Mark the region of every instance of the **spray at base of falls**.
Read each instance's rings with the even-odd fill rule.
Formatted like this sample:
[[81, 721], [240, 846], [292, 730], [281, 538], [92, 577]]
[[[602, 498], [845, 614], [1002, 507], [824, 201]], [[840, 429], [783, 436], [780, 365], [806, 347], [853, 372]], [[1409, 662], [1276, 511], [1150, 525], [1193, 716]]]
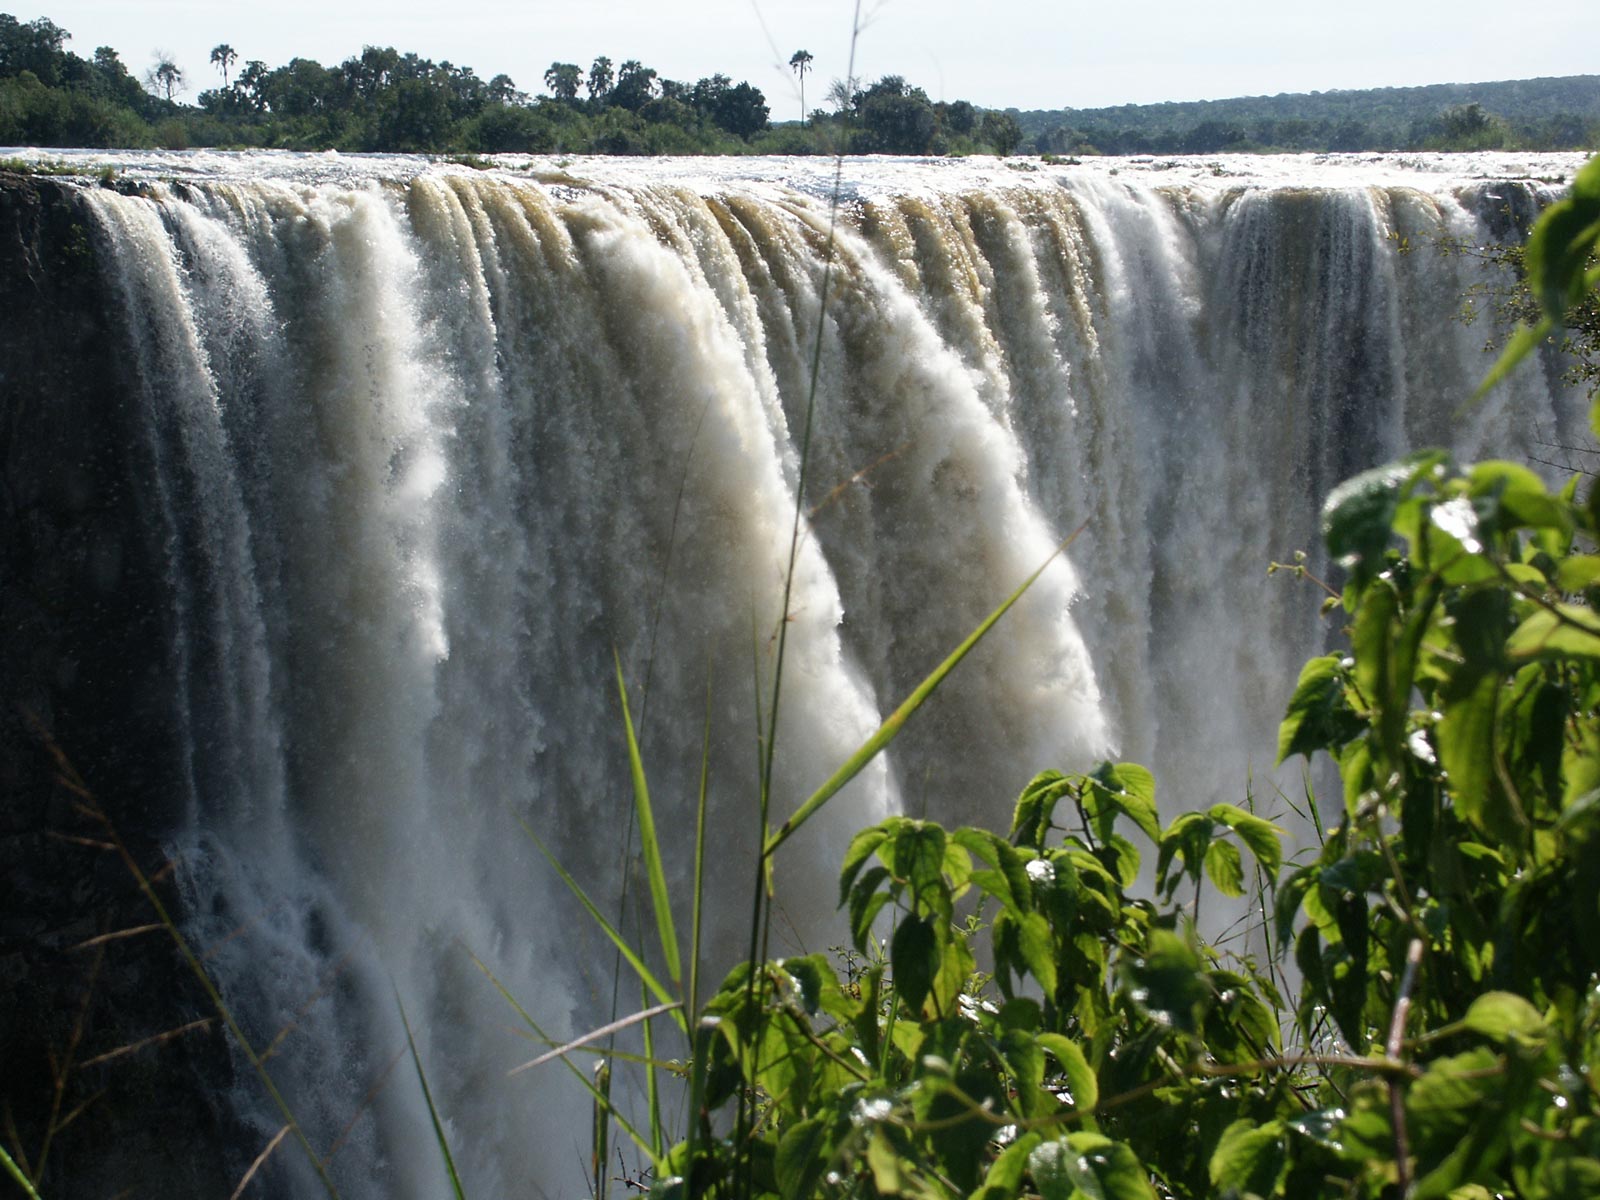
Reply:
[[[1384, 179], [1119, 176], [1107, 168], [1028, 173], [852, 164], [827, 314], [819, 327], [828, 199], [762, 161], [677, 179], [669, 166], [483, 173], [378, 161], [370, 167], [208, 155], [183, 182], [84, 192], [101, 269], [116, 284], [147, 462], [149, 519], [160, 523], [175, 638], [168, 649], [188, 817], [170, 836], [195, 937], [250, 1035], [264, 1044], [292, 1022], [273, 1069], [316, 1147], [344, 1142], [332, 1166], [347, 1195], [435, 1195], [442, 1178], [419, 1096], [379, 1082], [404, 1044], [394, 994], [410, 1014], [471, 1195], [579, 1191], [590, 1115], [586, 1094], [556, 1068], [505, 1078], [529, 1053], [478, 960], [558, 1039], [611, 1017], [610, 955], [517, 826], [527, 821], [604, 908], [617, 904], [628, 797], [612, 648], [628, 674], [674, 882], [686, 888], [703, 721], [710, 692], [713, 854], [707, 925], [716, 970], [739, 955], [754, 865], [755, 724], [780, 622], [788, 624], [774, 812], [780, 818], [854, 750], [921, 677], [1080, 522], [1089, 528], [881, 759], [778, 858], [779, 953], [837, 939], [834, 872], [851, 831], [894, 810], [999, 827], [1021, 785], [1041, 768], [1083, 769], [1109, 754], [1151, 764], [1172, 808], [1265, 791], [1276, 723], [1301, 661], [1321, 643], [1314, 596], [1264, 575], [1267, 561], [1317, 546], [1320, 498], [1344, 474], [1422, 444], [1511, 457], [1582, 416], [1536, 371], [1458, 416], [1485, 364], [1481, 335], [1450, 320], [1477, 267], [1396, 241], [1482, 237], [1505, 192], [1536, 205], [1540, 184], [1469, 183], [1417, 170]], [[820, 337], [816, 422], [800, 557], [787, 613], [780, 612], [812, 350]], [[234, 1102], [255, 1120], [250, 1078]]]

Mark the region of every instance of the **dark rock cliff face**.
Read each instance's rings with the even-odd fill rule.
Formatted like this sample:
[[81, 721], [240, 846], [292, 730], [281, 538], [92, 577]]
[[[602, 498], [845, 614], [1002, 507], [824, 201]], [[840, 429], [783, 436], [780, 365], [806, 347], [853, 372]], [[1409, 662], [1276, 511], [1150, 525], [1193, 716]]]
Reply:
[[0, 174], [0, 1127], [6, 1148], [32, 1171], [44, 1160], [40, 1188], [47, 1197], [228, 1196], [252, 1154], [220, 1099], [234, 1078], [221, 1024], [165, 929], [95, 941], [157, 920], [109, 830], [174, 910], [176, 898], [161, 845], [183, 808], [180, 748], [173, 735], [165, 542], [150, 499], [151, 473], [140, 459], [120, 318], [98, 266], [94, 238], [75, 183]]

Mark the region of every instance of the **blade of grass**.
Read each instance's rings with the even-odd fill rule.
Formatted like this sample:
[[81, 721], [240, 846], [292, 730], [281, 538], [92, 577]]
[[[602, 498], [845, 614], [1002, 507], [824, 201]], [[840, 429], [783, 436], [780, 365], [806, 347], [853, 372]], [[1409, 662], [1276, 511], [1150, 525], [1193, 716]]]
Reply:
[[698, 797], [695, 846], [694, 855], [688, 1002], [688, 1015], [692, 1018], [699, 1016], [698, 995], [704, 885], [704, 857], [708, 792], [712, 717], [712, 697], [710, 665], [708, 660], [706, 703]]
[[[327, 1172], [325, 1163], [317, 1156], [301, 1126], [202, 964], [155, 891], [153, 882], [138, 865], [114, 825], [69, 759], [34, 713], [24, 707], [22, 713], [31, 731], [56, 764], [58, 783], [79, 798], [76, 806], [81, 812], [101, 826], [107, 836], [107, 845], [115, 851], [173, 940], [181, 955], [240, 1047], [280, 1113], [289, 1124], [324, 1188], [333, 1200], [338, 1200], [339, 1194]], [[157, 876], [165, 873], [170, 863]]]
[[291, 1130], [286, 1123], [276, 1134], [252, 1163], [231, 1195], [230, 1200], [240, 1200], [249, 1184], [277, 1147]]
[[[585, 1072], [564, 1055], [561, 1061], [590, 1094], [597, 1103], [604, 1105], [611, 1116], [643, 1153], [649, 1154], [648, 1143], [622, 1114], [610, 1106], [609, 1089], [603, 1096]], [[547, 1046], [554, 1047], [556, 1043], [520, 1004], [505, 986], [494, 974], [471, 950], [467, 949], [469, 957], [523, 1022], [531, 1029], [536, 1037]]]
[[681, 990], [682, 976], [680, 951], [672, 916], [666, 878], [641, 755], [631, 717], [629, 701], [619, 656], [614, 649], [614, 658], [619, 696], [622, 707], [641, 849], [644, 856], [656, 923], [668, 974], [674, 985]]
[[604, 1172], [609, 1156], [609, 1135], [611, 1110], [611, 1069], [609, 1059], [603, 1058], [597, 1062], [594, 1072], [592, 1119], [591, 1160], [590, 1164], [594, 1193], [597, 1200], [604, 1200], [606, 1193]]
[[1047, 559], [1008, 597], [941, 663], [922, 682], [880, 726], [872, 736], [768, 838], [762, 856], [767, 859], [818, 810], [860, 772], [898, 733], [912, 714], [928, 699], [943, 680], [1030, 588], [1056, 558], [1071, 545], [1087, 526], [1085, 521], [1059, 544]]
[[465, 1200], [465, 1194], [431, 1093], [403, 1004], [396, 989], [395, 997], [406, 1035], [408, 1045], [439, 1149], [441, 1153], [456, 1200]]
[[3, 1147], [0, 1147], [0, 1165], [11, 1178], [21, 1187], [25, 1194], [33, 1200], [41, 1200], [40, 1195], [31, 1182]]
[[[517, 817], [518, 822], [558, 875], [600, 928], [659, 1001], [664, 1004], [679, 1004], [671, 993], [648, 968], [638, 954], [599, 910], [577, 882], [548, 849], [522, 817]], [[687, 1023], [679, 1005], [678, 1021], [687, 1035]]]
[[704, 1022], [700, 1021], [698, 1001], [706, 819], [708, 788], [712, 693], [710, 664], [708, 659], [707, 672], [707, 690], [695, 843], [693, 906], [691, 924], [691, 957], [689, 965], [689, 1014], [696, 1022], [696, 1033], [691, 1042], [691, 1067], [690, 1104], [686, 1137], [688, 1164], [695, 1164], [700, 1128], [699, 1110], [704, 1091], [706, 1060], [709, 1056], [709, 1045], [702, 1036]]
[[[647, 1012], [642, 1019], [642, 1031], [644, 1052], [649, 1064], [646, 1068], [646, 1077], [652, 1159], [658, 1164], [663, 1161], [665, 1140], [662, 1120], [659, 1076], [655, 1060], [655, 1048], [650, 1016]], [[649, 999], [641, 985], [641, 1004]]]
[[[677, 1001], [655, 1005], [592, 1030], [580, 1037], [554, 1047], [547, 1052], [510, 1070], [508, 1076], [518, 1074], [537, 1067], [637, 1024], [646, 1023], [654, 1017], [679, 1010], [683, 1007]], [[654, 1062], [647, 1053], [646, 1061]]]
[[339, 1195], [322, 1161], [315, 1152], [292, 1110], [207, 972], [109, 819], [84, 791], [84, 796], [130, 874], [164, 926], [187, 964], [244, 1054], [281, 1114], [290, 1126], [326, 1192], [336, 1200]]

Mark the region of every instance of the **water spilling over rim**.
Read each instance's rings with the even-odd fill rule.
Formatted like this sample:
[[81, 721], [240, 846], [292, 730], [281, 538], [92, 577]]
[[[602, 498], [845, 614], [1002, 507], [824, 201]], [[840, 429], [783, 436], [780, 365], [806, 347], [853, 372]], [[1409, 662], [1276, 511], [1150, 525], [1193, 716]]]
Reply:
[[[906, 193], [934, 194], [999, 187], [1057, 187], [1077, 179], [1117, 178], [1140, 187], [1179, 187], [1206, 191], [1260, 188], [1410, 187], [1432, 192], [1500, 180], [1564, 184], [1588, 156], [1580, 152], [1435, 152], [1094, 156], [1058, 163], [1018, 157], [919, 158], [890, 156], [845, 157], [838, 176], [845, 200]], [[787, 189], [824, 201], [833, 195], [837, 161], [826, 157], [656, 157], [504, 154], [472, 156], [468, 167], [462, 157], [281, 151], [113, 151], [0, 147], [0, 157], [38, 163], [59, 163], [91, 173], [108, 167], [139, 180], [178, 179], [233, 181], [270, 178], [311, 185], [352, 186], [365, 180], [403, 182], [427, 170], [447, 172], [484, 169], [552, 184], [632, 186], [667, 184], [709, 192], [732, 188]]]
[[[489, 171], [443, 160], [333, 155], [26, 152], [93, 172], [108, 166], [147, 189], [81, 188], [95, 267], [111, 292], [134, 437], [118, 450], [161, 552], [159, 594], [116, 599], [162, 610], [186, 819], [165, 834], [180, 868], [197, 942], [225, 943], [214, 968], [250, 1030], [267, 1039], [294, 1018], [278, 1069], [324, 1147], [344, 1128], [401, 1040], [389, 981], [407, 1006], [474, 1193], [573, 1189], [587, 1101], [555, 1076], [504, 1078], [523, 1052], [470, 950], [560, 1038], [609, 1016], [609, 960], [517, 827], [526, 820], [606, 906], [633, 867], [620, 846], [628, 795], [610, 666], [614, 648], [640, 695], [646, 754], [680, 886], [710, 677], [716, 843], [711, 959], [735, 957], [751, 854], [752, 697], [781, 624], [790, 628], [778, 811], [828, 774], [938, 659], [1075, 526], [1088, 532], [821, 828], [778, 863], [784, 951], [828, 944], [835, 868], [850, 829], [894, 809], [1003, 827], [1019, 785], [1042, 768], [1082, 769], [1111, 752], [1152, 763], [1169, 810], [1272, 789], [1273, 728], [1300, 662], [1322, 639], [1316, 597], [1264, 574], [1267, 561], [1318, 546], [1317, 507], [1336, 480], [1422, 444], [1514, 456], [1582, 412], [1547, 376], [1531, 372], [1465, 415], [1460, 405], [1485, 367], [1482, 332], [1450, 321], [1478, 265], [1399, 242], [1486, 238], [1504, 205], [1536, 207], [1581, 156], [1437, 155], [1095, 160], [849, 160], [828, 317], [820, 320], [823, 239], [834, 166], [823, 159], [498, 159]], [[343, 1155], [354, 1194], [432, 1195], [438, 1170], [415, 1097], [394, 1088]], [[779, 612], [813, 346], [821, 342], [817, 432], [795, 601]], [[266, 1133], [276, 1127], [244, 1078], [237, 1104]]]

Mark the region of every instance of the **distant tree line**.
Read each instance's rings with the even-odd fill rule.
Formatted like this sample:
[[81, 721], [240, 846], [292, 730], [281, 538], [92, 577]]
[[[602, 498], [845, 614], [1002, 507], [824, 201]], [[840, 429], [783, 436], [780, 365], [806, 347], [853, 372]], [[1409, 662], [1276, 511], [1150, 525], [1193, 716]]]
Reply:
[[967, 102], [937, 103], [896, 75], [867, 86], [835, 83], [833, 110], [804, 114], [804, 83], [814, 57], [801, 49], [789, 61], [801, 85], [801, 121], [773, 127], [767, 99], [759, 88], [718, 73], [691, 83], [669, 79], [637, 60], [552, 63], [543, 76], [545, 95], [530, 96], [504, 73], [485, 80], [470, 68], [373, 45], [333, 67], [302, 57], [275, 68], [221, 43], [209, 55], [222, 85], [199, 91], [195, 105], [179, 102], [190, 82], [168, 53], [157, 51], [141, 82], [108, 46], [86, 60], [66, 49], [69, 32], [44, 17], [25, 23], [0, 12], [0, 144], [100, 148], [197, 146], [398, 152], [663, 154], [820, 153], [834, 152], [920, 154], [1011, 152], [1023, 141], [1014, 117], [981, 111]]
[[84, 59], [66, 49], [69, 33], [45, 17], [26, 22], [0, 12], [0, 144], [76, 147], [221, 147], [445, 153], [764, 154], [835, 153], [927, 155], [986, 153], [1118, 154], [1419, 149], [1573, 149], [1600, 146], [1600, 76], [1248, 98], [1221, 101], [1056, 111], [986, 111], [964, 100], [937, 102], [901, 76], [831, 82], [823, 107], [805, 111], [805, 81], [814, 57], [801, 49], [788, 60], [799, 84], [799, 121], [773, 125], [767, 97], [754, 85], [718, 73], [691, 83], [669, 79], [639, 61], [552, 62], [542, 77], [545, 94], [530, 96], [502, 73], [485, 80], [470, 68], [373, 45], [333, 67], [301, 57], [275, 68], [221, 43], [209, 55], [221, 86], [200, 90], [193, 105], [180, 100], [191, 84], [170, 54], [158, 51], [139, 78], [106, 46]]
[[1539, 150], [1593, 149], [1600, 145], [1600, 74], [1476, 84], [1452, 84], [1248, 97], [1214, 101], [1119, 106], [1114, 108], [1013, 112], [1031, 150], [1061, 154], [1141, 154], [1306, 151], [1469, 150], [1498, 149]]

